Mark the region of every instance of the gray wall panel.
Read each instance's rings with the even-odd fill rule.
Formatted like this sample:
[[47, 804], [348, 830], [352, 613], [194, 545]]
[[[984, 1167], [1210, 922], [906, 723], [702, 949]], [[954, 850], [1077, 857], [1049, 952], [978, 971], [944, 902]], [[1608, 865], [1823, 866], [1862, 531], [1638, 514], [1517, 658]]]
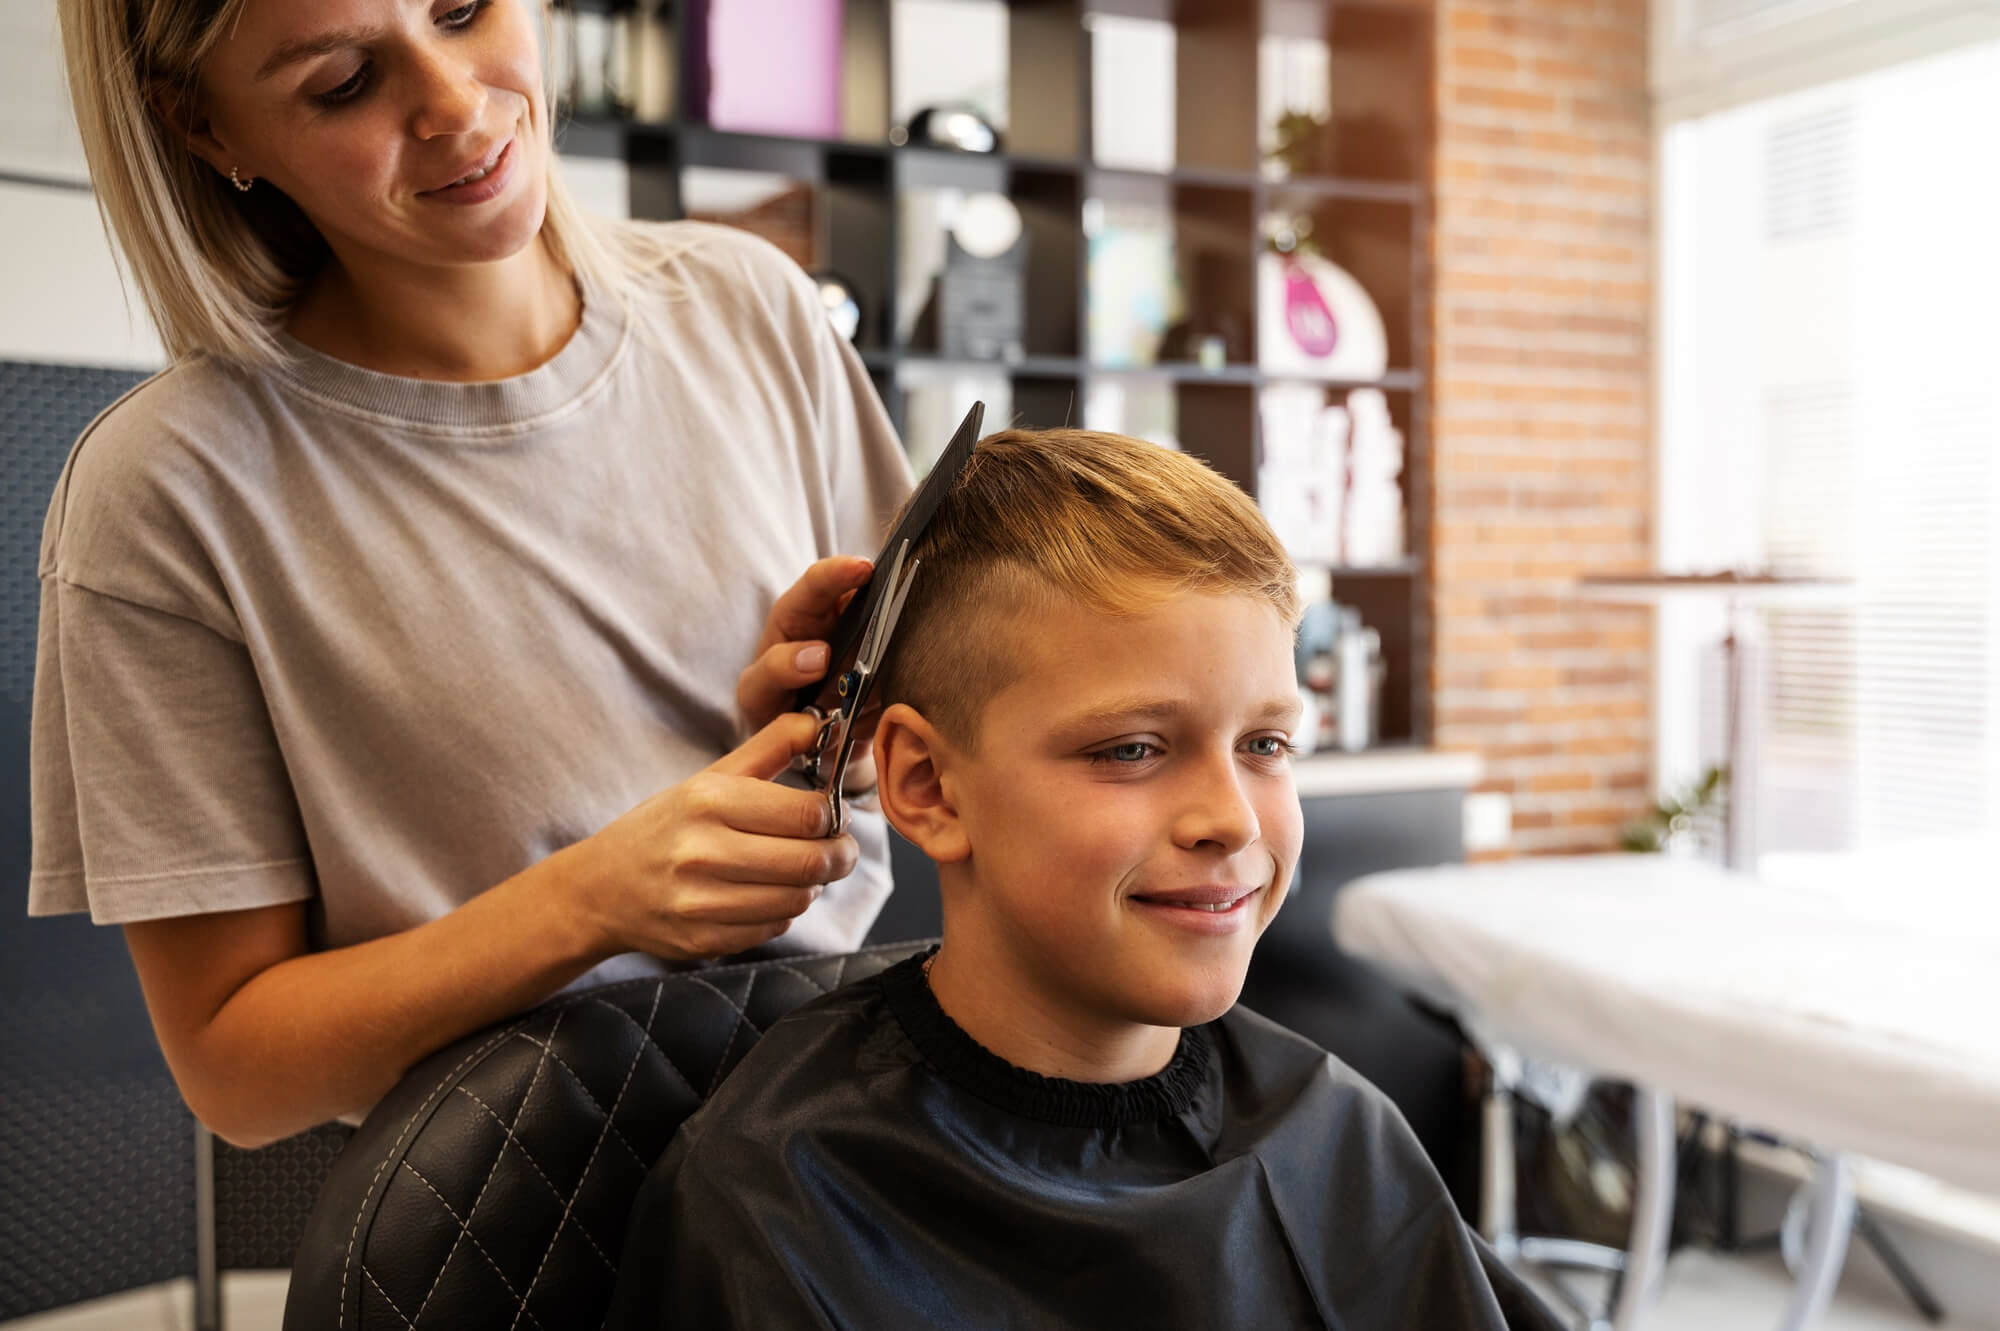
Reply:
[[68, 449], [92, 416], [142, 376], [130, 372], [0, 362], [0, 1318], [13, 1317], [190, 1273], [194, 1258], [192, 1126], [158, 1052], [121, 935], [79, 917], [31, 920], [25, 914], [30, 851], [28, 807], [28, 723], [38, 596], [35, 568], [44, 511]]

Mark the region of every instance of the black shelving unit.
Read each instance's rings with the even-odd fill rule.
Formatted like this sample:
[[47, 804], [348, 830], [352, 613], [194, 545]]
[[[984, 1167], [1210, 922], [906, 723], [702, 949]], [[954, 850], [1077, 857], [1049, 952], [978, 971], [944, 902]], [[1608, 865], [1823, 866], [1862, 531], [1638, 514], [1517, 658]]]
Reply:
[[[647, 122], [570, 114], [558, 134], [564, 155], [619, 158], [628, 165], [633, 216], [684, 217], [683, 172], [701, 167], [782, 175], [811, 189], [818, 260], [856, 285], [865, 316], [856, 343], [894, 420], [904, 425], [906, 379], [960, 373], [1004, 374], [1013, 389], [1014, 421], [1032, 426], [1075, 423], [1087, 388], [1101, 379], [1156, 386], [1173, 396], [1179, 442], [1255, 493], [1260, 455], [1258, 395], [1268, 383], [1321, 382], [1331, 401], [1358, 387], [1381, 388], [1405, 440], [1405, 533], [1409, 550], [1423, 552], [1429, 540], [1429, 164], [1432, 37], [1429, 11], [1398, 0], [1011, 0], [1007, 7], [1009, 53], [1006, 152], [973, 155], [891, 141], [893, 0], [846, 0], [843, 11], [843, 128], [840, 137], [804, 138], [717, 129], [692, 104], [707, 86], [701, 4], [668, 0], [678, 68], [676, 105], [667, 119]], [[941, 188], [1002, 191], [1018, 206], [1029, 236], [1023, 357], [1007, 362], [954, 360], [897, 340], [910, 312], [898, 308], [899, 200], [909, 191]], [[1171, 219], [1180, 282], [1192, 300], [1225, 303], [1242, 334], [1226, 363], [1104, 367], [1087, 361], [1090, 290], [1086, 204], [1103, 198], [1139, 200]], [[1383, 315], [1392, 369], [1378, 381], [1305, 380], [1260, 369], [1256, 346], [1256, 263], [1267, 215], [1309, 219], [1317, 246], [1365, 287]], [[1175, 165], [1168, 171], [1135, 170], [1092, 160], [1092, 21], [1099, 13], [1166, 19], [1176, 28]], [[1382, 567], [1333, 569], [1334, 593], [1382, 633], [1388, 670], [1381, 722], [1384, 743], [1423, 743], [1429, 736], [1428, 570], [1419, 555]], [[1313, 174], [1278, 178], [1259, 147], [1259, 44], [1266, 36], [1315, 36], [1329, 51], [1334, 129]]]

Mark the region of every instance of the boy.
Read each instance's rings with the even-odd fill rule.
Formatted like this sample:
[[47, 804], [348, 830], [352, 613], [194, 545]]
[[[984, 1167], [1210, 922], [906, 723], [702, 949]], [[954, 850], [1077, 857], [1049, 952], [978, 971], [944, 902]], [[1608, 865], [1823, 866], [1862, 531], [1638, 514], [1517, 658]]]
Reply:
[[1006, 432], [983, 441], [911, 555], [921, 560], [886, 666], [874, 751], [887, 819], [939, 865], [944, 931], [939, 949], [812, 1003], [773, 1027], [676, 1138], [645, 1184], [633, 1215], [610, 1327], [1124, 1327], [1555, 1328], [1546, 1310], [1468, 1233], [1409, 1130], [1385, 1099], [1314, 1045], [1234, 1007], [1256, 941], [1286, 895], [1303, 835], [1288, 749], [1300, 710], [1293, 668], [1296, 572], [1248, 496], [1197, 461], [1136, 440], [1079, 431]]

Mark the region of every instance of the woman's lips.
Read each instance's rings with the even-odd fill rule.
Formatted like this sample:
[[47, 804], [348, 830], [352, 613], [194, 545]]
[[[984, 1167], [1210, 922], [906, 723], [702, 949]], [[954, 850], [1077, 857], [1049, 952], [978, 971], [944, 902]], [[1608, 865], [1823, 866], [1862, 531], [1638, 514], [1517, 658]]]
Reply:
[[421, 192], [420, 197], [455, 204], [477, 204], [495, 197], [502, 192], [511, 178], [515, 161], [517, 140], [509, 139], [483, 175], [476, 178]]

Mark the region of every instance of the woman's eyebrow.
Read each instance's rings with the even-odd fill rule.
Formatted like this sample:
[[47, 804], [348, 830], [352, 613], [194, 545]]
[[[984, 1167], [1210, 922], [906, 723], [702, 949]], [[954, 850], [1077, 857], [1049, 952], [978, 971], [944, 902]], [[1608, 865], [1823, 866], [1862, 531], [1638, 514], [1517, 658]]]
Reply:
[[306, 39], [282, 43], [259, 68], [255, 76], [258, 80], [265, 79], [288, 65], [350, 46], [363, 44], [373, 35], [371, 31], [357, 29], [325, 33]]

